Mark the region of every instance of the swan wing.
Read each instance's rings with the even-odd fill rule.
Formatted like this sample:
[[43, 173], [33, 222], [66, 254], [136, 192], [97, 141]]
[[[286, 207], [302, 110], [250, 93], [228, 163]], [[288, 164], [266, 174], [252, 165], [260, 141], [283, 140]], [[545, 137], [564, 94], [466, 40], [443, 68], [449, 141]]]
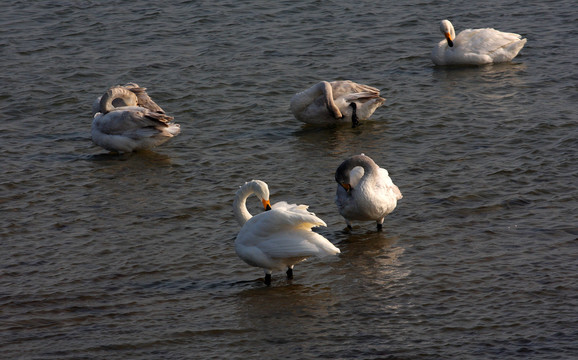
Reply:
[[280, 202], [273, 205], [271, 210], [259, 214], [254, 216], [247, 221], [240, 232], [244, 240], [245, 245], [255, 245], [278, 234], [288, 233], [302, 230], [311, 232], [311, 228], [318, 226], [326, 226], [325, 222], [307, 210], [306, 205], [300, 205], [288, 204], [285, 202]]
[[164, 128], [168, 127], [170, 122], [174, 118], [163, 114], [152, 112], [147, 109], [139, 107], [123, 107], [105, 114], [97, 114], [94, 119], [94, 125], [103, 133], [113, 135], [124, 134], [144, 129], [151, 129]]
[[322, 236], [312, 231], [311, 228], [315, 226], [326, 226], [325, 222], [313, 214], [307, 211], [307, 207], [303, 205], [297, 205], [281, 202], [273, 205], [272, 209], [254, 216], [246, 222], [237, 237], [236, 244], [243, 248], [258, 247], [259, 253], [263, 253], [272, 258], [298, 258], [336, 254], [340, 252], [334, 245]]
[[362, 84], [360, 84], [347, 80], [343, 81], [337, 81], [331, 82], [333, 93], [333, 98], [335, 99], [339, 97], [346, 96], [355, 96], [359, 98], [372, 98], [380, 96], [380, 90], [374, 87]]
[[396, 200], [400, 200], [403, 197], [401, 192], [397, 186], [395, 185], [391, 179], [387, 170], [383, 168], [379, 168], [379, 174], [381, 181], [383, 185], [386, 189], [386, 191], [392, 191], [396, 198]]
[[336, 247], [323, 236], [314, 232], [301, 229], [293, 231], [273, 234], [265, 241], [261, 242], [258, 246], [263, 252], [274, 258], [297, 258], [315, 256], [321, 257], [340, 253], [340, 250]]
[[476, 30], [469, 29], [461, 32], [456, 39], [456, 44], [460, 46], [464, 46], [464, 51], [468, 50], [474, 52], [490, 53], [495, 51], [500, 48], [521, 40], [521, 35], [513, 33], [502, 32], [491, 28], [487, 28], [483, 29], [474, 29]]
[[272, 228], [279, 229], [294, 229], [299, 228], [308, 230], [314, 227], [321, 226], [327, 226], [325, 222], [313, 213], [308, 211], [308, 205], [287, 204], [289, 203], [282, 201], [274, 204], [269, 212], [272, 215], [268, 217], [269, 223], [268, 225]]
[[145, 88], [140, 87], [136, 86], [136, 87], [127, 86], [127, 88], [137, 96], [137, 101], [139, 106], [143, 107], [153, 112], [156, 112], [164, 114], [164, 110], [157, 104], [153, 101], [147, 93]]

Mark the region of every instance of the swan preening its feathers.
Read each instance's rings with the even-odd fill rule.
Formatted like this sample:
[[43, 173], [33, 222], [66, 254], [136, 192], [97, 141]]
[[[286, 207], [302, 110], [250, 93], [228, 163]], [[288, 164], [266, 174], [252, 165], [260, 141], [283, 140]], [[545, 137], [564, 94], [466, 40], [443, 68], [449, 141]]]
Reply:
[[295, 118], [303, 122], [315, 125], [331, 125], [341, 123], [351, 123], [353, 128], [359, 125], [359, 120], [366, 120], [384, 103], [385, 99], [380, 96], [380, 91], [373, 87], [346, 80], [332, 82], [322, 81], [302, 92], [295, 94], [291, 100], [290, 108]]
[[478, 65], [511, 61], [518, 54], [525, 44], [528, 39], [522, 38], [520, 34], [502, 32], [491, 28], [475, 29], [468, 29], [461, 31], [456, 37], [454, 28], [449, 20], [442, 20], [440, 23], [440, 30], [444, 35], [446, 39], [437, 44], [432, 51], [431, 56], [432, 61], [437, 65]]
[[[287, 269], [287, 278], [292, 278], [294, 265], [313, 256], [321, 257], [340, 254], [340, 250], [320, 234], [312, 231], [314, 227], [327, 226], [325, 222], [309, 211], [307, 206], [279, 202], [271, 206], [267, 184], [259, 180], [253, 180], [244, 184], [236, 193], [233, 205], [235, 217], [242, 227], [235, 240], [235, 250], [238, 256], [249, 265], [264, 269], [266, 285], [270, 285], [272, 271]], [[94, 143], [110, 151], [127, 152], [155, 147], [180, 133], [180, 127], [148, 95], [145, 90], [132, 82], [123, 86], [113, 86], [93, 104], [92, 139]], [[381, 168], [368, 156], [361, 154], [346, 159], [336, 170], [335, 179], [338, 183], [335, 202], [349, 229], [354, 221], [376, 221], [378, 231], [382, 229], [385, 217], [395, 209], [403, 194], [392, 181], [387, 170]], [[333, 125], [341, 123], [351, 123], [352, 127], [358, 126], [361, 120], [367, 120], [385, 101], [377, 88], [345, 80], [331, 82], [321, 81], [291, 98], [290, 109], [297, 120], [314, 125]], [[493, 29], [467, 29], [456, 35], [452, 24], [444, 19], [439, 26], [446, 39], [433, 48], [431, 56], [433, 62], [438, 65], [468, 64], [475, 65], [511, 61], [519, 52], [527, 41], [517, 34], [501, 32]], [[247, 209], [246, 202], [250, 195], [256, 195], [262, 202], [265, 211], [252, 217]]]
[[352, 157], [344, 161], [337, 169], [335, 175], [335, 179], [338, 184], [336, 195], [336, 203], [340, 213], [346, 219], [347, 227], [351, 229], [351, 221], [376, 221], [378, 230], [381, 230], [385, 216], [393, 211], [397, 205], [397, 201], [401, 199], [402, 195], [398, 187], [394, 184], [389, 176], [388, 171], [380, 167], [368, 156], [361, 154]]
[[[265, 272], [265, 283], [270, 286], [271, 274], [274, 270], [282, 270], [287, 269], [287, 277], [292, 278], [294, 265], [312, 256], [320, 257], [339, 254], [340, 250], [325, 238], [311, 230], [314, 226], [326, 226], [325, 222], [312, 213], [308, 211], [306, 205], [298, 205], [281, 202], [270, 205], [269, 198], [269, 189], [265, 182], [258, 180], [253, 180], [246, 183], [237, 191], [233, 205], [235, 216], [242, 228], [236, 238], [235, 243], [235, 249], [238, 256], [248, 264], [252, 266], [263, 268]], [[261, 200], [266, 211], [253, 217], [246, 208], [246, 199], [254, 194]]]
[[123, 86], [114, 86], [108, 89], [106, 93], [95, 101], [93, 105], [93, 111], [94, 115], [91, 132], [93, 142], [107, 150], [120, 153], [146, 149], [158, 146], [180, 133], [180, 126], [172, 122], [174, 118], [165, 114], [162, 108], [151, 99], [146, 92], [146, 88], [142, 88], [132, 82]]

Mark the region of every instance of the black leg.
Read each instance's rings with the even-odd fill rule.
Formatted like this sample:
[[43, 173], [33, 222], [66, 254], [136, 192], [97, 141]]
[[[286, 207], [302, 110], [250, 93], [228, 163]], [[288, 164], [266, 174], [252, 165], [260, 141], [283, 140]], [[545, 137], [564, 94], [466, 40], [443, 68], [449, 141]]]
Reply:
[[377, 223], [377, 231], [382, 231], [383, 227], [383, 225], [379, 223]]
[[270, 286], [271, 284], [271, 274], [266, 274], [265, 277], [264, 281], [267, 286]]
[[289, 279], [293, 279], [293, 269], [289, 267], [286, 273], [287, 274], [287, 278]]

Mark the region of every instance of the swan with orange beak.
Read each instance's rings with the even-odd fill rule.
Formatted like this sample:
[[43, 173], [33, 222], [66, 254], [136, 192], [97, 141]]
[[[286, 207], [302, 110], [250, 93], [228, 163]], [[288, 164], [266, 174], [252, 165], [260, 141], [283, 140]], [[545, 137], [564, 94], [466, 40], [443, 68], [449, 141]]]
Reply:
[[479, 65], [512, 61], [511, 60], [516, 57], [525, 44], [527, 40], [518, 34], [502, 32], [491, 28], [473, 29], [467, 29], [462, 31], [456, 36], [454, 28], [452, 24], [449, 20], [442, 20], [440, 23], [440, 30], [445, 38], [436, 45], [432, 51], [431, 56], [432, 61], [437, 65]]

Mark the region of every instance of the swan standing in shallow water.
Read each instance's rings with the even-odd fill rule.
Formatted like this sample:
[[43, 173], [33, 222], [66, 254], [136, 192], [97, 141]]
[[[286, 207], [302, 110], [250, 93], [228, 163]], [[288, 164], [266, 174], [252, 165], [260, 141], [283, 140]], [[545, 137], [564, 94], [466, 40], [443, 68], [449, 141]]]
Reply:
[[161, 107], [156, 104], [148, 95], [145, 90], [134, 83], [130, 83], [124, 86], [113, 86], [101, 97], [94, 102], [93, 107], [94, 116], [91, 131], [92, 139], [94, 143], [110, 151], [122, 153], [151, 148], [158, 146], [180, 133], [180, 126], [172, 122], [174, 118], [165, 114]]
[[[272, 270], [287, 270], [287, 277], [292, 279], [294, 265], [312, 256], [320, 257], [339, 254], [340, 250], [322, 236], [312, 231], [313, 226], [326, 226], [325, 222], [307, 210], [307, 205], [298, 205], [279, 202], [271, 206], [269, 200], [269, 189], [265, 182], [258, 180], [253, 180], [246, 183], [237, 191], [233, 205], [235, 217], [242, 227], [235, 241], [235, 249], [238, 256], [249, 265], [262, 268], [265, 272], [265, 283], [270, 286]], [[246, 199], [253, 194], [261, 200], [266, 211], [253, 217], [246, 208]]]
[[449, 20], [442, 20], [440, 24], [440, 30], [444, 35], [447, 40], [443, 40], [432, 49], [431, 58], [436, 65], [478, 65], [511, 61], [516, 56], [526, 43], [527, 39], [522, 39], [520, 34], [502, 32], [491, 28], [477, 29], [468, 29], [461, 31], [456, 37], [454, 28]]
[[344, 161], [337, 169], [335, 174], [335, 178], [338, 184], [336, 195], [336, 203], [340, 213], [345, 218], [348, 229], [351, 229], [351, 221], [376, 221], [378, 231], [382, 229], [385, 216], [393, 211], [397, 205], [397, 201], [401, 199], [402, 195], [398, 187], [394, 185], [386, 169], [381, 168], [368, 156], [361, 154], [352, 157]]
[[295, 94], [291, 100], [290, 108], [296, 119], [309, 124], [318, 125], [330, 125], [350, 122], [354, 128], [359, 125], [359, 120], [366, 120], [385, 102], [384, 98], [380, 97], [380, 91], [373, 87], [356, 83], [348, 80], [330, 82], [322, 81], [302, 92]]

